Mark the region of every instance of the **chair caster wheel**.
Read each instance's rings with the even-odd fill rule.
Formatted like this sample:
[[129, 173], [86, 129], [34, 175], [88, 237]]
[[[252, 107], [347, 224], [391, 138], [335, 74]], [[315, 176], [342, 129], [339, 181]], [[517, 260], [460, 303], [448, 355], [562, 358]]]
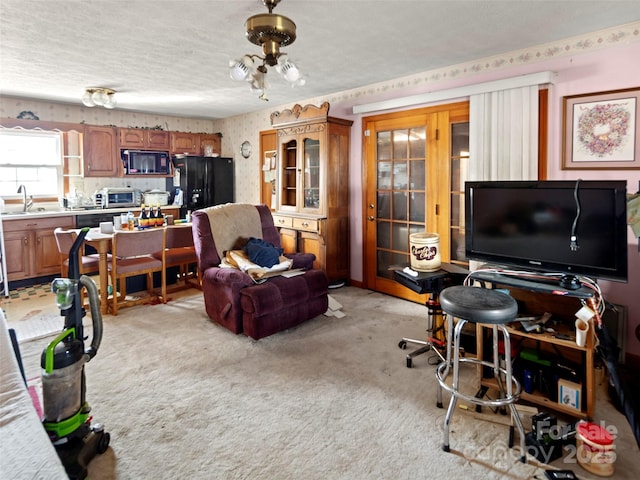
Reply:
[[412, 359], [411, 357], [407, 357], [406, 362], [406, 367], [408, 368], [412, 368]]
[[441, 402], [437, 402], [436, 404], [437, 408], [443, 408], [443, 403]]
[[524, 456], [521, 456], [520, 461], [522, 463], [526, 463], [526, 456], [522, 455]]
[[403, 340], [401, 340], [398, 345], [399, 348], [404, 350], [405, 349], [407, 348], [407, 342]]
[[449, 445], [447, 445], [443, 444], [442, 446], [442, 450], [445, 452], [450, 452], [450, 448]]

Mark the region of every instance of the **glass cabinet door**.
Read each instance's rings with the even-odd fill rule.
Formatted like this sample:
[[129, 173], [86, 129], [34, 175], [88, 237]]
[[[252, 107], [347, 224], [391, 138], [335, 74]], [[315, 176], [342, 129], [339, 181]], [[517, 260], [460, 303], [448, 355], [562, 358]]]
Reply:
[[295, 210], [297, 199], [297, 189], [298, 185], [297, 180], [297, 139], [282, 142], [281, 147], [280, 175], [279, 208]]
[[302, 178], [303, 186], [303, 196], [302, 203], [303, 209], [307, 209], [316, 210], [320, 209], [320, 141], [316, 138], [306, 138], [302, 141], [303, 147], [303, 162], [304, 170]]

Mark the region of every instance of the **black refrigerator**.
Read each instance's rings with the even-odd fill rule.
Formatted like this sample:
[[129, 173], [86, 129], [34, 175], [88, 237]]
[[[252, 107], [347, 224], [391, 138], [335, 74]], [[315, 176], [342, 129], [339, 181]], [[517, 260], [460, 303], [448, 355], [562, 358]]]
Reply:
[[[234, 202], [234, 163], [232, 158], [218, 157], [184, 156], [178, 156], [173, 158], [175, 172], [174, 179], [179, 178], [179, 187], [183, 196], [181, 211], [181, 218], [185, 218], [186, 212], [225, 203]], [[174, 187], [168, 190], [175, 196], [177, 190], [173, 180], [169, 179]]]

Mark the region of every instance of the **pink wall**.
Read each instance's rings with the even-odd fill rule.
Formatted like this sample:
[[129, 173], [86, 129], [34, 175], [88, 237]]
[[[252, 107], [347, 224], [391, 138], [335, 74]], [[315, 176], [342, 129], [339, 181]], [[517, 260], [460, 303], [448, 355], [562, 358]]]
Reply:
[[[627, 45], [619, 45], [594, 51], [534, 62], [510, 68], [497, 69], [472, 76], [436, 83], [421, 84], [417, 88], [413, 82], [405, 82], [412, 86], [402, 90], [384, 91], [368, 96], [364, 95], [332, 102], [332, 115], [353, 119], [350, 180], [351, 192], [351, 278], [356, 281], [363, 281], [363, 263], [362, 252], [363, 240], [362, 207], [363, 190], [362, 179], [362, 116], [353, 116], [352, 111], [353, 105], [365, 104], [390, 98], [398, 98], [428, 91], [435, 91], [548, 70], [557, 72], [555, 83], [549, 87], [549, 133], [548, 154], [549, 164], [548, 179], [607, 179], [626, 180], [628, 193], [636, 193], [640, 179], [640, 170], [624, 171], [561, 171], [562, 125], [562, 97], [572, 95], [640, 86], [640, 42]], [[626, 284], [615, 282], [600, 282], [607, 301], [626, 306], [628, 315], [627, 336], [627, 352], [640, 356], [640, 342], [635, 335], [635, 328], [640, 325], [640, 256], [638, 252], [638, 241], [628, 229], [629, 270], [629, 280]]]

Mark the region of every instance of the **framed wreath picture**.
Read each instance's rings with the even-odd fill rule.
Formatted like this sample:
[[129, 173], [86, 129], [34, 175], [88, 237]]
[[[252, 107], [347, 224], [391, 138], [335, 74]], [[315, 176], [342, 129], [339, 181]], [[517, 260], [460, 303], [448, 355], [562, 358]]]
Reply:
[[640, 88], [628, 89], [563, 97], [563, 159], [562, 168], [566, 170], [571, 169], [640, 169]]

